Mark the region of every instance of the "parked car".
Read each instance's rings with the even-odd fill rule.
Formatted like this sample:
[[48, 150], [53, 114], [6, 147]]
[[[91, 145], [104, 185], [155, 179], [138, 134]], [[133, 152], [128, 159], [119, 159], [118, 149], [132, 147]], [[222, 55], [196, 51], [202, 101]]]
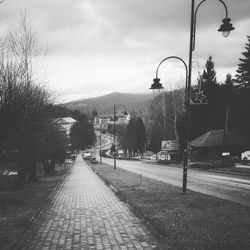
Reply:
[[219, 159], [220, 164], [225, 164], [232, 163], [232, 161], [231, 157], [230, 152], [222, 152]]
[[74, 161], [76, 157], [76, 154], [72, 151], [67, 151], [66, 154], [66, 158]]
[[97, 164], [98, 162], [95, 157], [93, 158], [91, 158], [90, 161], [91, 164]]
[[83, 159], [86, 160], [90, 160], [91, 159], [93, 154], [92, 153], [91, 151], [84, 151], [82, 157], [83, 155]]
[[156, 158], [158, 163], [161, 163], [166, 162], [172, 159], [171, 158], [171, 157], [169, 153], [167, 152], [169, 151], [160, 151], [159, 153], [158, 151]]
[[152, 160], [156, 160], [157, 158], [157, 156], [158, 155], [154, 154], [149, 158]]
[[246, 151], [241, 154], [241, 159], [243, 163], [246, 163], [250, 161], [250, 151]]

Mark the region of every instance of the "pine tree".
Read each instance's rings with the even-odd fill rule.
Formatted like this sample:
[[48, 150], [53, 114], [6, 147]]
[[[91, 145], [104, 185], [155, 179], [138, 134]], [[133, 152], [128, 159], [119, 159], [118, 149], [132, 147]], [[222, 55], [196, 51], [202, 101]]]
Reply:
[[216, 76], [216, 72], [214, 68], [214, 63], [212, 59], [212, 55], [211, 57], [210, 55], [206, 63], [205, 68], [202, 75], [202, 90], [204, 90], [205, 95], [207, 95], [208, 99], [211, 92], [212, 90], [212, 93], [217, 84]]
[[210, 55], [205, 65], [205, 68], [202, 75], [202, 81], [201, 88], [203, 91], [209, 104], [212, 105], [216, 105], [218, 97], [218, 85], [216, 77], [216, 72], [214, 68], [214, 63], [211, 56]]
[[237, 72], [236, 77], [236, 82], [241, 86], [246, 88], [250, 88], [250, 36], [247, 36], [248, 42], [247, 44], [246, 42], [246, 48], [245, 46], [246, 51], [242, 52], [242, 55], [245, 57], [243, 58], [239, 58], [240, 62], [238, 65], [238, 69], [235, 71]]
[[205, 79], [205, 82], [209, 83], [213, 83], [216, 84], [216, 72], [214, 68], [214, 63], [212, 59], [212, 55], [211, 57], [210, 55], [206, 63], [205, 68], [203, 72], [202, 78], [204, 82]]
[[[201, 105], [191, 105], [190, 112], [190, 134], [189, 132], [190, 138], [188, 139], [193, 139], [210, 130], [222, 129], [224, 126], [225, 109], [225, 105], [223, 105], [223, 101], [221, 88], [216, 79], [216, 72], [214, 68], [214, 63], [210, 55], [205, 65], [205, 68], [202, 75], [202, 80], [201, 89], [206, 96], [207, 104]], [[230, 80], [230, 76], [228, 76], [228, 83]]]

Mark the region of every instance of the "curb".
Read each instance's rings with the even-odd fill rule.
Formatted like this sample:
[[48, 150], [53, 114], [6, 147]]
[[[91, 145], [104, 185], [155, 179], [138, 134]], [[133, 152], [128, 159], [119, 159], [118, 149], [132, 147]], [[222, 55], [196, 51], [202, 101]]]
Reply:
[[249, 176], [250, 176], [250, 174], [246, 173], [235, 172], [231, 171], [216, 170], [204, 170], [208, 172], [221, 173], [234, 175]]
[[[206, 169], [191, 167], [193, 166], [189, 166], [188, 169], [196, 170], [199, 171], [204, 172], [219, 173], [226, 174], [237, 175], [246, 176], [250, 176], [250, 173], [244, 173], [231, 171], [221, 170]], [[156, 162], [150, 162], [149, 160], [145, 160], [145, 163], [151, 163], [157, 165], [164, 165], [168, 166], [168, 164], [160, 164]], [[182, 168], [182, 166], [169, 166], [172, 167]], [[172, 162], [171, 164], [173, 164]]]

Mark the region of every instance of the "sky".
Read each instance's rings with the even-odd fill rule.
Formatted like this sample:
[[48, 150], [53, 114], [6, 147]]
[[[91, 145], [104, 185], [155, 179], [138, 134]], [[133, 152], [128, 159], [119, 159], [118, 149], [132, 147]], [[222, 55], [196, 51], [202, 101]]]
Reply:
[[[156, 69], [161, 60], [169, 56], [179, 56], [188, 64], [191, 0], [17, 0], [5, 0], [0, 6], [0, 34], [2, 38], [17, 29], [20, 24], [21, 15], [26, 9], [27, 17], [38, 40], [46, 49], [46, 54], [40, 56], [39, 65], [36, 70], [36, 76], [61, 102], [103, 95], [112, 92], [141, 93], [150, 93], [149, 88], [155, 75]], [[250, 0], [224, 0], [227, 6], [229, 16], [235, 29], [228, 38], [224, 38], [218, 30], [225, 15], [225, 9], [219, 0], [207, 0], [200, 7], [197, 13], [196, 42], [196, 48], [193, 54], [193, 84], [198, 76], [198, 72], [202, 72], [207, 59], [211, 55], [215, 64], [218, 81], [224, 81], [227, 73], [234, 75], [250, 31]], [[184, 66], [177, 60], [171, 59], [162, 64], [159, 70], [159, 75], [165, 88], [169, 90], [184, 86], [185, 78]], [[201, 2], [196, 0], [196, 6]]]

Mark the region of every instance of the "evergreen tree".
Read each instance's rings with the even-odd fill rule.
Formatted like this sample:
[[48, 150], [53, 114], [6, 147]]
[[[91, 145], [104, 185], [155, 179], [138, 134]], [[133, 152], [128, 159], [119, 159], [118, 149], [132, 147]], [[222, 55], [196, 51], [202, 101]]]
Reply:
[[203, 72], [202, 79], [205, 80], [205, 83], [210, 84], [216, 84], [217, 80], [216, 82], [216, 72], [214, 68], [214, 63], [212, 59], [212, 55], [211, 57], [210, 55], [206, 63], [205, 68]]
[[235, 101], [235, 96], [236, 94], [235, 89], [235, 85], [234, 87], [233, 82], [231, 74], [228, 73], [226, 76], [225, 83], [220, 86], [222, 97], [223, 104], [226, 109], [232, 107]]
[[77, 110], [74, 110], [71, 114], [73, 118], [77, 120], [78, 122], [74, 124], [71, 128], [70, 134], [72, 147], [74, 149], [85, 149], [91, 146], [95, 143], [96, 139], [96, 137], [94, 129], [93, 124], [89, 122], [89, 118], [88, 115], [84, 114]]
[[247, 44], [246, 42], [246, 48], [245, 46], [246, 51], [242, 52], [242, 54], [244, 57], [245, 58], [240, 58], [240, 63], [238, 64], [238, 68], [236, 72], [237, 72], [236, 77], [236, 82], [243, 87], [248, 88], [250, 88], [250, 36], [247, 36], [248, 42]]
[[146, 135], [145, 128], [142, 118], [138, 117], [137, 122], [137, 149], [139, 150], [140, 154], [143, 154], [144, 150], [144, 146], [146, 139]]
[[146, 140], [146, 136], [145, 127], [143, 121], [140, 117], [132, 117], [127, 126], [126, 129], [125, 133], [120, 133], [119, 137], [119, 141], [123, 149], [126, 151], [128, 150], [130, 156], [134, 155], [138, 153], [142, 154], [144, 150], [144, 145]]
[[248, 140], [248, 146], [250, 146], [250, 133], [249, 129], [250, 125], [250, 36], [247, 36], [248, 42], [246, 43], [245, 50], [242, 54], [245, 58], [239, 58], [240, 62], [238, 66], [236, 77], [236, 83], [241, 87], [239, 88], [238, 88], [235, 117], [234, 122], [239, 133], [241, 133], [244, 138]]
[[206, 63], [205, 68], [202, 75], [202, 80], [201, 85], [202, 83], [202, 89], [207, 97], [209, 103], [213, 102], [215, 99], [214, 92], [215, 92], [218, 85], [217, 83], [216, 76], [216, 72], [214, 68], [214, 63], [211, 56], [210, 55]]
[[221, 104], [222, 97], [221, 96], [220, 86], [217, 82], [216, 77], [216, 72], [214, 68], [214, 63], [212, 59], [212, 56], [209, 56], [204, 69], [202, 77], [202, 88], [206, 96], [207, 102], [208, 102], [207, 107], [204, 107], [207, 121], [206, 122], [206, 128], [205, 130], [207, 131], [215, 129], [219, 129], [223, 127], [223, 125], [224, 121], [222, 113], [223, 115], [225, 113], [224, 108]]
[[[201, 85], [201, 89], [206, 96], [207, 104], [195, 104], [190, 106], [190, 114], [189, 121], [190, 125], [189, 136], [189, 141], [194, 139], [211, 130], [222, 129], [225, 127], [225, 124], [227, 113], [230, 109], [230, 122], [232, 119], [232, 104], [235, 98], [235, 89], [233, 85], [232, 79], [230, 74], [228, 74], [226, 79], [225, 84], [218, 84], [216, 78], [216, 72], [214, 68], [214, 63], [210, 55], [205, 65], [205, 68], [203, 72]], [[186, 118], [184, 113], [183, 116], [179, 118], [178, 131], [180, 139], [180, 144], [182, 147], [183, 141], [183, 137], [185, 130]], [[198, 89], [198, 87], [195, 88]]]

